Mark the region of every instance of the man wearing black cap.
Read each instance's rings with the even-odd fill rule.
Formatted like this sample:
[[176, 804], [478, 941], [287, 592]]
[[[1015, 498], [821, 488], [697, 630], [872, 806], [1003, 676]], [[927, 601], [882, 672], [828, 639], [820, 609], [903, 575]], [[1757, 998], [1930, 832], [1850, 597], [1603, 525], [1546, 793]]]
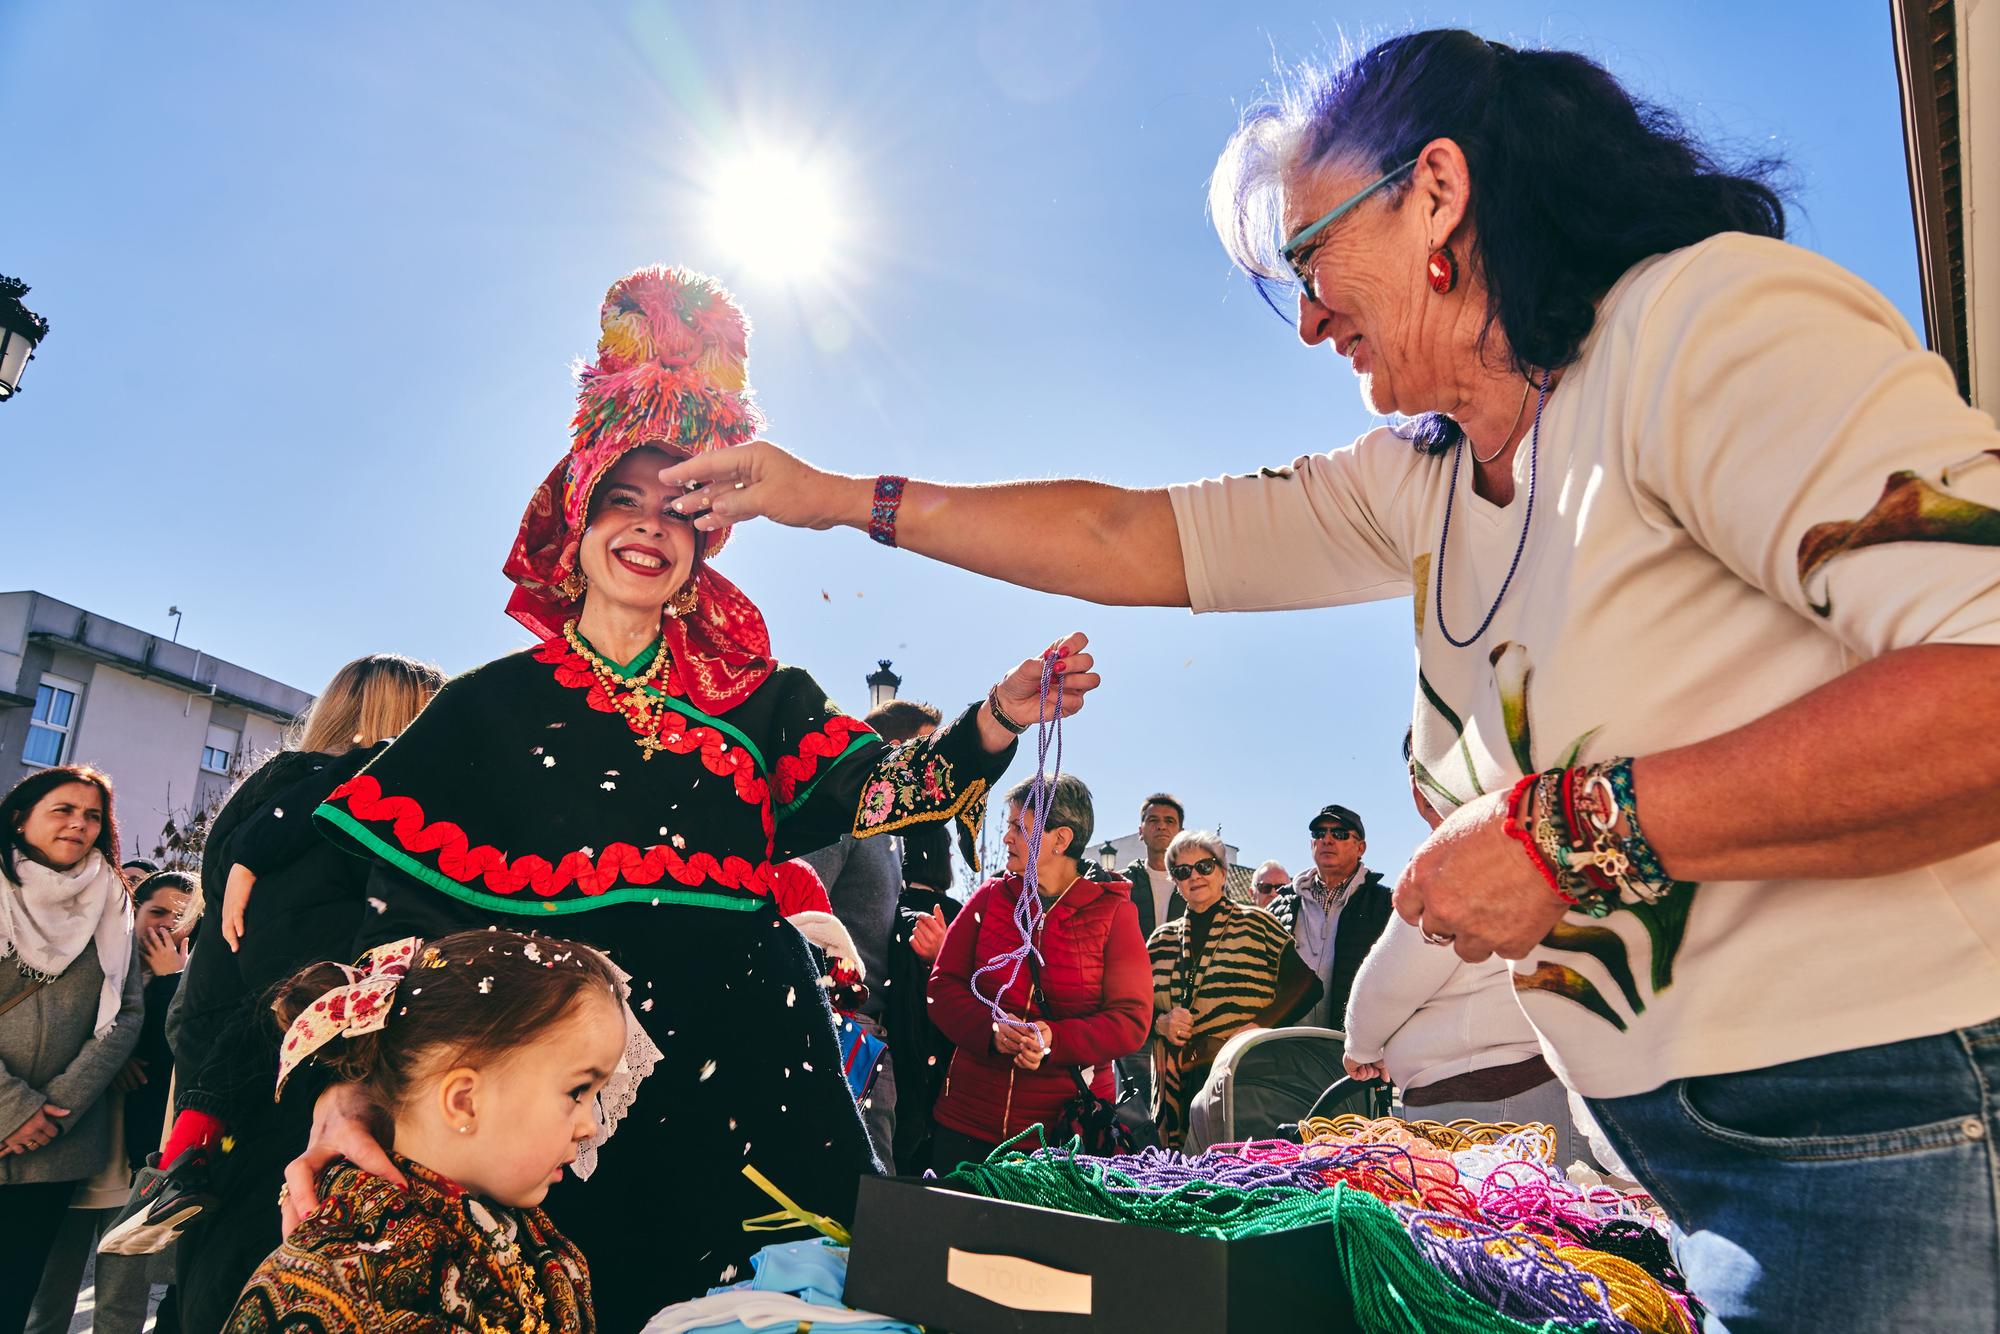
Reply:
[[1313, 865], [1295, 879], [1292, 933], [1298, 952], [1320, 977], [1324, 990], [1321, 998], [1297, 1023], [1338, 1029], [1342, 1024], [1355, 974], [1392, 917], [1392, 890], [1381, 875], [1362, 866], [1366, 834], [1361, 818], [1353, 810], [1336, 804], [1323, 807], [1310, 821]]

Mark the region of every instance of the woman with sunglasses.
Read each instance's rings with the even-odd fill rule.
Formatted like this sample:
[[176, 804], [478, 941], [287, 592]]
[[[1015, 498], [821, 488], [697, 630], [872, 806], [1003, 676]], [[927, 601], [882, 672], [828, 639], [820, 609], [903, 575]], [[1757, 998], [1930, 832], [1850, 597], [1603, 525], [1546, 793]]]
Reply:
[[1154, 1017], [1151, 1044], [1154, 1074], [1154, 1115], [1163, 1145], [1178, 1149], [1186, 1136], [1188, 1105], [1227, 1040], [1246, 1029], [1283, 1026], [1312, 1006], [1322, 994], [1322, 984], [1297, 951], [1286, 928], [1269, 911], [1233, 901], [1226, 894], [1227, 850], [1217, 833], [1191, 829], [1177, 835], [1167, 850], [1168, 869], [1189, 908], [1185, 916], [1157, 928], [1148, 942], [1154, 981]]

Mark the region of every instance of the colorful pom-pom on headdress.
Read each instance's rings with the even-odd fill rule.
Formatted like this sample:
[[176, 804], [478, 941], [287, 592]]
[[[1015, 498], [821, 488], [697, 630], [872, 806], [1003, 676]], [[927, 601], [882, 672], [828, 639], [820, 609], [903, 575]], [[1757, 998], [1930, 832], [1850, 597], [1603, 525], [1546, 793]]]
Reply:
[[627, 450], [648, 444], [684, 457], [750, 440], [764, 423], [747, 387], [748, 322], [728, 293], [711, 279], [686, 269], [652, 266], [628, 274], [610, 287], [601, 306], [597, 359], [577, 369], [579, 389], [564, 506], [569, 523], [580, 533], [592, 484]]
[[[747, 383], [748, 322], [728, 292], [712, 279], [687, 269], [655, 265], [634, 271], [613, 284], [602, 301], [596, 359], [577, 367], [578, 394], [570, 449], [531, 498], [504, 571], [517, 585], [508, 613], [542, 638], [555, 637], [580, 605], [579, 548], [595, 486], [626, 452], [647, 445], [679, 458], [748, 442], [764, 424]], [[697, 576], [698, 610], [667, 625], [669, 645], [689, 689], [712, 707], [739, 703], [770, 671], [768, 632], [755, 606], [708, 563], [728, 538], [728, 529], [704, 536], [703, 559]]]

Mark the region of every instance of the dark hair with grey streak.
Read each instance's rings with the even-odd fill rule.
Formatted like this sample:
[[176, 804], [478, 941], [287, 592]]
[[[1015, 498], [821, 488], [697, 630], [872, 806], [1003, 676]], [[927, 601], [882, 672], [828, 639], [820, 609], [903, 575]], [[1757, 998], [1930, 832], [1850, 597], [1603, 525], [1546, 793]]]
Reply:
[[[1094, 809], [1091, 794], [1083, 782], [1072, 775], [1062, 773], [1054, 781], [1045, 829], [1051, 832], [1057, 829], [1067, 829], [1071, 835], [1064, 854], [1086, 866], [1090, 840], [1094, 827]], [[1007, 805], [1027, 807], [1040, 779], [1031, 777], [1014, 785], [1004, 797]]]
[[[1304, 64], [1287, 74], [1271, 98], [1249, 110], [1221, 155], [1210, 182], [1209, 210], [1230, 259], [1250, 275], [1268, 304], [1296, 283], [1280, 235], [1286, 178], [1340, 164], [1372, 179], [1411, 162], [1432, 139], [1449, 138], [1464, 152], [1472, 183], [1466, 214], [1476, 232], [1467, 261], [1491, 294], [1485, 334], [1497, 324], [1522, 375], [1572, 362], [1594, 323], [1596, 302], [1638, 261], [1732, 230], [1782, 239], [1786, 224], [1778, 159], [1766, 158], [1729, 170], [1668, 110], [1633, 98], [1602, 66], [1573, 51], [1516, 49], [1463, 30], [1437, 29], [1397, 36], [1326, 66]], [[1463, 437], [1456, 423], [1434, 412], [1406, 428], [1418, 450], [1442, 454]], [[1410, 187], [1406, 175], [1386, 188], [1397, 205]]]

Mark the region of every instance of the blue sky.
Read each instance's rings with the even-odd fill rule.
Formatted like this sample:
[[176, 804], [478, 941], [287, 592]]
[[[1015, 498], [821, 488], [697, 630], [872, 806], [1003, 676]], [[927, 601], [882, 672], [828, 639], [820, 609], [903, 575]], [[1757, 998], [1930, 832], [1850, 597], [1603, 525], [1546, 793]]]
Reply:
[[[358, 652], [403, 650], [459, 671], [521, 644], [498, 569], [530, 490], [566, 447], [570, 359], [591, 350], [602, 289], [643, 262], [687, 263], [728, 281], [756, 323], [750, 370], [778, 441], [831, 468], [965, 480], [1080, 474], [1140, 485], [1242, 470], [1342, 444], [1370, 426], [1344, 362], [1299, 344], [1228, 268], [1203, 213], [1204, 183], [1220, 145], [1279, 60], [1323, 54], [1338, 39], [1443, 23], [1586, 51], [1729, 151], [1788, 157], [1799, 189], [1794, 238], [1852, 268], [1920, 321], [1887, 6], [1691, 2], [1545, 5], [769, 4], [92, 5], [12, 0], [0, 6], [0, 123], [11, 127], [0, 215], [0, 271], [21, 276], [54, 329], [17, 399], [0, 407], [0, 587], [31, 587], [163, 634], [178, 603], [186, 642], [310, 690]], [[1355, 806], [1370, 823], [1370, 864], [1393, 872], [1420, 838], [1396, 754], [1413, 683], [1408, 604], [1252, 617], [1095, 608], [1005, 587], [872, 545], [861, 535], [754, 528], [732, 543], [722, 564], [766, 609], [778, 649], [854, 707], [877, 657], [893, 657], [909, 694], [951, 706], [975, 699], [1004, 667], [1074, 627], [1095, 638], [1108, 684], [1067, 733], [1067, 765], [1093, 787], [1104, 833], [1129, 832], [1143, 793], [1164, 785], [1253, 859], [1305, 863], [1305, 817], [1328, 800]], [[830, 280], [780, 282], [717, 239], [706, 200], [717, 171], [765, 142], [832, 164], [849, 235]]]

